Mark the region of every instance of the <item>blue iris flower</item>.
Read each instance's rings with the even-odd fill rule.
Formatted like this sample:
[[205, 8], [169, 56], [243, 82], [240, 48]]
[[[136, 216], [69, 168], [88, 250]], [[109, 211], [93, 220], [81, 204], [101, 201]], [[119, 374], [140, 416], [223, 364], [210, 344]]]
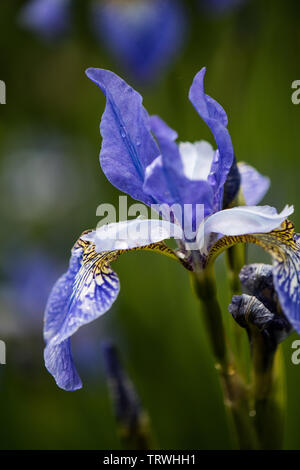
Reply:
[[171, 62], [178, 53], [183, 41], [185, 25], [184, 12], [178, 0], [135, 0], [130, 2], [126, 1], [113, 1], [95, 2], [92, 8], [92, 22], [95, 33], [123, 67], [136, 81], [145, 82], [156, 78]]
[[[185, 34], [185, 17], [183, 8], [178, 0], [133, 0], [129, 1], [109, 0], [93, 1], [89, 5], [92, 29], [95, 35], [106, 47], [129, 74], [137, 81], [145, 83], [155, 80], [172, 61], [178, 54], [181, 48]], [[64, 35], [70, 28], [72, 21], [72, 0], [30, 0], [21, 11], [20, 20], [21, 24], [28, 29], [38, 34], [46, 40], [53, 40]]]
[[21, 13], [20, 20], [23, 25], [30, 30], [34, 31], [47, 40], [52, 40], [66, 33], [69, 27], [71, 19], [70, 16], [70, 10], [71, 0], [32, 0], [26, 4]]
[[[83, 234], [74, 245], [68, 271], [57, 281], [49, 298], [46, 310], [44, 335], [46, 340], [45, 357], [46, 366], [60, 387], [70, 391], [80, 388], [82, 384], [74, 365], [71, 351], [70, 338], [81, 326], [94, 320], [110, 309], [119, 292], [119, 280], [109, 265], [121, 254], [130, 250], [145, 249], [157, 251], [179, 260], [190, 270], [194, 269], [193, 252], [197, 254], [203, 269], [220, 251], [237, 242], [251, 242], [259, 244], [271, 252], [274, 259], [274, 282], [283, 310], [295, 328], [300, 332], [299, 290], [298, 273], [300, 266], [298, 238], [287, 218], [293, 211], [293, 207], [286, 206], [280, 214], [271, 206], [256, 206], [268, 188], [270, 181], [248, 165], [236, 165], [232, 143], [227, 127], [228, 119], [223, 107], [204, 92], [205, 67], [195, 76], [188, 96], [198, 114], [209, 127], [216, 142], [216, 150], [206, 141], [177, 143], [177, 133], [157, 116], [149, 116], [142, 103], [142, 96], [111, 71], [90, 68], [86, 75], [99, 87], [106, 97], [106, 106], [100, 124], [102, 139], [100, 158], [101, 167], [111, 183], [119, 189], [147, 205], [157, 204], [176, 208], [168, 218], [162, 209], [163, 219], [138, 219], [109, 224]], [[196, 235], [192, 249], [178, 210], [186, 205], [204, 207], [202, 216], [196, 219]], [[228, 183], [240, 182], [246, 205], [228, 208], [239, 188], [235, 187], [230, 199], [225, 203]], [[163, 241], [171, 237], [177, 240], [180, 250], [172, 251]], [[231, 177], [238, 174], [238, 178]]]

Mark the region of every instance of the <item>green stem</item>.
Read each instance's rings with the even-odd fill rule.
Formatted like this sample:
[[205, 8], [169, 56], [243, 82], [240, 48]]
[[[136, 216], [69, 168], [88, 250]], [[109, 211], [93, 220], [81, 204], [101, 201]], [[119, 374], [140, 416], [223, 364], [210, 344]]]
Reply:
[[[253, 383], [252, 387], [253, 405], [253, 409], [249, 412], [253, 417], [253, 421], [260, 449], [280, 449], [282, 446], [284, 422], [285, 385], [284, 380], [284, 365], [281, 356], [281, 351], [279, 348], [271, 352], [262, 334], [257, 328], [251, 328], [251, 338], [252, 360], [253, 369], [252, 374]], [[229, 274], [229, 279], [232, 296], [240, 294], [240, 285], [239, 274], [241, 269], [245, 263], [245, 246], [241, 245], [235, 245], [227, 250], [227, 262]], [[243, 352], [243, 329], [235, 322], [231, 322], [232, 328], [232, 334], [238, 359], [238, 366], [244, 377], [246, 377], [247, 371], [245, 358]]]
[[142, 412], [140, 416], [138, 417], [138, 421], [135, 425], [133, 429], [120, 425], [118, 430], [120, 439], [123, 447], [126, 450], [149, 450], [158, 448], [155, 442], [151, 433], [149, 419], [146, 413]]
[[242, 268], [245, 264], [245, 257], [246, 259], [245, 250], [245, 245], [239, 244], [231, 247], [226, 251], [227, 261], [228, 261], [229, 281], [232, 295], [237, 295], [241, 293], [241, 287], [239, 278], [239, 274]]
[[238, 448], [243, 449], [253, 449], [257, 448], [256, 436], [249, 416], [248, 397], [248, 390], [245, 386], [243, 380], [237, 372], [233, 359], [228, 346], [220, 307], [217, 299], [216, 290], [216, 284], [213, 269], [211, 267], [204, 270], [200, 270], [192, 274], [192, 281], [196, 294], [202, 305], [202, 312], [206, 328], [208, 333], [213, 354], [216, 361], [216, 369], [218, 370], [224, 395], [224, 402], [232, 431]]
[[[237, 244], [227, 249], [226, 252], [228, 271], [229, 280], [231, 291], [231, 297], [234, 295], [239, 295], [241, 292], [241, 286], [239, 276], [239, 274], [242, 268], [246, 263], [246, 245], [242, 244]], [[244, 197], [241, 188], [240, 188], [239, 192], [235, 199], [231, 204], [230, 207], [233, 207], [241, 205], [246, 205]]]
[[[246, 261], [246, 246], [242, 244], [238, 245], [235, 245], [229, 248], [226, 253], [228, 272], [228, 276], [230, 288], [230, 297], [229, 301], [230, 303], [233, 296], [241, 294], [241, 285], [239, 277], [239, 274]], [[234, 352], [237, 359], [237, 366], [245, 380], [249, 381], [249, 373], [247, 365], [248, 349], [248, 338], [246, 338], [245, 331], [234, 321], [230, 321], [229, 326]]]
[[261, 333], [252, 334], [253, 368], [253, 373], [254, 421], [261, 449], [282, 449], [284, 422], [285, 386], [284, 366], [281, 349], [280, 345], [274, 353], [266, 349], [266, 345], [262, 337]]
[[192, 279], [193, 285], [197, 296], [200, 300], [202, 305], [203, 317], [213, 353], [215, 358], [225, 371], [228, 367], [228, 355], [226, 345], [226, 339], [221, 310], [216, 295], [216, 287], [214, 277], [212, 270], [208, 271], [203, 270], [198, 273], [192, 273]]

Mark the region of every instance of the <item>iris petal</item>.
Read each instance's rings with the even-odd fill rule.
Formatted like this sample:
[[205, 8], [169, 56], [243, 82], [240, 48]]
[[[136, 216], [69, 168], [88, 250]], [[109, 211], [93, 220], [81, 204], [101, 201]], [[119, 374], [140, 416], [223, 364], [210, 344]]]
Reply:
[[44, 354], [45, 365], [47, 369], [53, 376], [58, 386], [63, 389], [69, 391], [74, 391], [78, 389], [82, 388], [82, 383], [77, 371], [74, 365], [72, 353], [71, 348], [70, 339], [68, 339], [56, 345], [48, 344], [45, 349]]
[[244, 198], [247, 205], [256, 205], [261, 201], [268, 190], [270, 185], [270, 181], [268, 177], [261, 175], [256, 169], [249, 165], [244, 163], [239, 163], [238, 167], [241, 177], [241, 185]]
[[225, 112], [221, 105], [209, 96], [205, 94], [204, 87], [204, 78], [206, 70], [204, 67], [195, 77], [189, 93], [189, 98], [198, 113], [211, 130], [215, 139], [219, 152], [217, 161], [215, 158], [213, 165], [213, 172], [210, 176], [210, 181], [214, 190], [214, 202], [215, 210], [219, 210], [222, 206], [223, 188], [234, 159], [234, 154], [231, 139], [227, 127], [228, 120]]
[[82, 258], [82, 249], [73, 249], [69, 264], [68, 271], [59, 278], [52, 289], [47, 304], [45, 311], [44, 328], [44, 340], [47, 342], [53, 337], [60, 328], [65, 317], [68, 306], [69, 299], [72, 294], [74, 281], [79, 270], [80, 270]]
[[170, 189], [170, 185], [168, 181], [166, 173], [163, 166], [162, 156], [160, 155], [146, 168], [145, 175], [145, 179], [143, 187], [145, 193], [151, 194], [156, 201], [160, 204], [164, 204], [172, 205], [175, 199]]
[[70, 336], [76, 332], [81, 326], [94, 320], [107, 311], [115, 300], [119, 291], [119, 282], [117, 276], [111, 269], [108, 263], [107, 257], [88, 250], [83, 253], [83, 248], [87, 249], [90, 244], [83, 242], [76, 245], [73, 250], [68, 271], [56, 283], [50, 295], [45, 314], [44, 336], [47, 344], [45, 351], [45, 360], [46, 366], [59, 385], [69, 390], [79, 388], [80, 381], [73, 362], [69, 340]]
[[299, 234], [294, 233], [294, 229], [293, 225], [290, 221], [285, 220], [280, 228], [267, 233], [260, 233], [232, 236], [227, 236], [220, 238], [211, 248], [207, 260], [207, 264], [211, 264], [219, 254], [226, 249], [238, 243], [253, 243], [260, 246], [270, 253], [273, 259], [273, 275], [274, 283], [281, 307], [284, 313], [296, 331], [300, 334], [300, 244], [299, 242], [300, 238]]
[[[56, 330], [52, 329], [51, 337], [47, 339], [53, 344], [58, 344], [66, 339], [76, 332], [81, 326], [95, 320], [109, 309], [119, 293], [119, 283], [117, 275], [113, 272], [108, 263], [115, 258], [106, 253], [96, 253], [93, 246], [81, 240], [77, 243], [84, 247], [84, 252], [81, 265], [72, 283], [72, 292], [65, 305], [65, 310], [60, 313], [61, 317], [61, 322], [56, 324]], [[50, 324], [52, 316], [57, 312], [49, 309], [46, 312], [46, 325]], [[52, 293], [50, 297], [50, 302], [52, 296], [56, 293]]]
[[255, 233], [266, 233], [278, 228], [283, 221], [293, 212], [293, 207], [286, 206], [280, 214], [275, 208], [268, 206], [243, 206], [224, 210], [216, 213], [206, 219], [203, 224], [199, 227], [199, 231], [197, 235], [197, 239], [201, 251], [207, 252], [210, 235], [212, 233], [234, 236]]
[[98, 253], [105, 251], [122, 250], [128, 250], [148, 245], [159, 242], [163, 240], [171, 238], [182, 239], [183, 237], [182, 231], [180, 227], [166, 220], [158, 219], [134, 219], [136, 220], [124, 221], [102, 226], [95, 231], [82, 238], [95, 244], [95, 248]]
[[106, 106], [100, 124], [100, 130], [102, 137], [102, 145], [100, 155], [101, 166], [106, 176], [112, 184], [132, 197], [149, 205], [153, 203], [153, 199], [144, 193], [143, 186], [145, 169], [159, 154], [159, 150], [151, 134], [149, 117], [142, 103], [142, 97], [124, 81], [112, 72], [106, 70], [90, 68], [86, 72], [87, 76], [100, 87], [106, 98]]
[[[178, 146], [168, 131], [167, 133], [164, 128], [161, 127], [156, 129], [156, 136], [160, 147], [162, 158], [162, 166], [167, 184], [168, 190], [173, 202], [179, 204], [184, 208], [184, 204], [203, 204], [205, 213], [207, 215], [212, 212], [212, 200], [213, 196], [211, 186], [207, 181], [199, 180], [190, 180], [185, 175], [183, 165]], [[165, 189], [166, 185], [162, 188]]]
[[179, 151], [181, 158], [183, 166], [183, 170], [186, 177], [191, 180], [207, 180], [210, 172], [215, 153], [212, 147], [208, 142], [204, 141], [198, 141], [193, 143], [187, 142], [179, 142]]
[[150, 118], [151, 129], [154, 134], [157, 135], [163, 136], [168, 139], [172, 141], [176, 140], [178, 136], [177, 132], [170, 127], [166, 123], [160, 116], [156, 115], [151, 115]]
[[278, 295], [281, 306], [283, 311], [297, 332], [300, 334], [300, 245], [295, 238], [290, 240], [289, 243], [281, 244], [282, 256], [275, 257], [274, 262], [273, 276], [274, 280], [275, 289]]
[[44, 355], [46, 367], [53, 376], [60, 387], [66, 390], [75, 390], [83, 386], [74, 365], [71, 350], [70, 337], [82, 326], [96, 319], [110, 309], [120, 290], [118, 276], [111, 270], [110, 263], [123, 253], [132, 250], [142, 250], [155, 251], [182, 263], [187, 269], [191, 269], [184, 259], [180, 259], [173, 250], [161, 242], [121, 250], [107, 251], [99, 253], [95, 250], [95, 243], [97, 231], [88, 232], [86, 232], [78, 239], [73, 249], [68, 271], [59, 279], [53, 288], [46, 306], [44, 334], [46, 345]]

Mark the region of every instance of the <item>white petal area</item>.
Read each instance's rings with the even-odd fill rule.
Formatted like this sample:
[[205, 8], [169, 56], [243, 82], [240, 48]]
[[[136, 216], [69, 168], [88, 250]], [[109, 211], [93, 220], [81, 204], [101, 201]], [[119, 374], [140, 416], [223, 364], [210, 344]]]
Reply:
[[183, 170], [186, 177], [191, 180], [207, 180], [208, 176], [210, 172], [211, 166], [215, 152], [211, 144], [205, 141], [199, 141], [194, 143], [187, 142], [183, 142], [179, 143], [179, 150], [181, 157], [183, 166]]
[[160, 155], [157, 157], [146, 167], [145, 172], [145, 179], [149, 178], [150, 175], [154, 172], [157, 167], [162, 168], [163, 165], [162, 160], [162, 156]]
[[239, 163], [238, 167], [241, 177], [241, 186], [245, 201], [247, 205], [256, 205], [261, 201], [268, 190], [270, 186], [270, 179], [267, 177], [262, 175], [253, 167], [247, 164], [243, 163]]
[[254, 233], [267, 233], [279, 227], [286, 218], [293, 213], [294, 209], [293, 206], [286, 206], [279, 214], [275, 208], [268, 206], [241, 206], [223, 210], [208, 217], [199, 227], [197, 235], [197, 242], [200, 252], [207, 253], [208, 249], [208, 244], [211, 232], [230, 236], [242, 235]]
[[169, 238], [182, 239], [183, 237], [182, 229], [177, 225], [161, 219], [141, 219], [137, 218], [137, 219], [104, 225], [93, 231], [83, 236], [82, 238], [95, 244], [95, 250], [98, 252], [130, 249], [148, 245], [152, 243], [156, 243]]

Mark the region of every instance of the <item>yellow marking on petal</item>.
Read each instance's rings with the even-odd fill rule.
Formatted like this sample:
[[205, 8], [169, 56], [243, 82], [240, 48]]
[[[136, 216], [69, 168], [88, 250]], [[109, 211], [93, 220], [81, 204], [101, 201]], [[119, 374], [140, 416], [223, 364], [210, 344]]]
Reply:
[[295, 233], [293, 224], [288, 219], [282, 223], [280, 228], [267, 233], [262, 233], [234, 236], [225, 236], [218, 240], [212, 247], [208, 255], [207, 264], [211, 264], [218, 255], [227, 248], [238, 243], [253, 243], [260, 246], [270, 253], [273, 259], [273, 277], [282, 310], [287, 316], [289, 320], [297, 331], [300, 332], [300, 250], [299, 235]]
[[81, 237], [91, 231], [89, 230], [83, 232], [80, 238], [75, 242], [74, 248], [83, 248], [83, 266], [88, 266], [93, 265], [92, 270], [96, 278], [97, 282], [100, 286], [103, 281], [102, 276], [106, 274], [110, 274], [112, 271], [110, 267], [110, 263], [116, 260], [121, 254], [132, 251], [154, 251], [169, 257], [183, 264], [187, 269], [191, 269], [190, 265], [183, 259], [178, 256], [175, 251], [170, 248], [163, 242], [154, 243], [144, 246], [127, 249], [122, 249], [110, 251], [107, 251], [99, 253], [95, 251], [95, 245], [88, 241], [82, 239]]
[[295, 252], [299, 252], [299, 247], [296, 242], [294, 237], [295, 235], [293, 222], [286, 220], [281, 225], [281, 227], [268, 233], [261, 233], [232, 236], [225, 236], [219, 239], [210, 249], [206, 263], [206, 265], [214, 261], [216, 257], [226, 249], [238, 243], [252, 243], [260, 246], [270, 253], [274, 259], [281, 263], [285, 261], [287, 257], [287, 251], [290, 250]]

